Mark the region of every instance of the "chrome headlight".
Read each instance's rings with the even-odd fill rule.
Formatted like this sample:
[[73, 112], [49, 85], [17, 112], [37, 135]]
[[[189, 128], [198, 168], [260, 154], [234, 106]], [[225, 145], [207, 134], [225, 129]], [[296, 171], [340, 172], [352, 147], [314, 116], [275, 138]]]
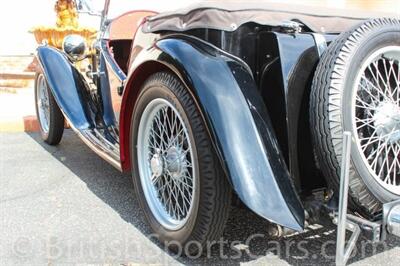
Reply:
[[85, 38], [79, 35], [73, 34], [66, 36], [63, 41], [63, 51], [68, 55], [70, 59], [74, 61], [78, 61], [84, 59], [86, 56], [87, 47]]

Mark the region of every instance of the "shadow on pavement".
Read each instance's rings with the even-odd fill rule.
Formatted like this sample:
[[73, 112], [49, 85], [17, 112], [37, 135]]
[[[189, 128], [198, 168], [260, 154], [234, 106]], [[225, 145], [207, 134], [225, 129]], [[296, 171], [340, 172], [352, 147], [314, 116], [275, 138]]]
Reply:
[[[212, 245], [203, 256], [190, 258], [175, 258], [180, 262], [186, 264], [240, 264], [246, 262], [263, 265], [267, 264], [280, 265], [284, 264], [305, 265], [334, 265], [336, 234], [335, 228], [331, 225], [315, 226], [304, 233], [280, 239], [268, 238], [267, 231], [268, 222], [244, 207], [232, 207], [232, 211], [223, 236], [219, 242]], [[37, 142], [55, 158], [62, 163], [81, 179], [94, 194], [112, 208], [127, 222], [139, 229], [146, 237], [151, 233], [137, 202], [133, 190], [133, 185], [130, 174], [123, 174], [104, 161], [93, 152], [70, 130], [66, 130], [59, 146], [54, 147], [44, 144], [38, 133], [29, 133], [29, 136]], [[354, 255], [351, 259], [350, 263], [362, 260], [371, 256], [391, 249], [400, 245], [400, 240], [391, 237], [385, 244], [374, 245], [365, 241], [359, 241]], [[153, 241], [155, 245], [163, 249], [162, 245]], [[175, 255], [169, 253], [171, 257]]]

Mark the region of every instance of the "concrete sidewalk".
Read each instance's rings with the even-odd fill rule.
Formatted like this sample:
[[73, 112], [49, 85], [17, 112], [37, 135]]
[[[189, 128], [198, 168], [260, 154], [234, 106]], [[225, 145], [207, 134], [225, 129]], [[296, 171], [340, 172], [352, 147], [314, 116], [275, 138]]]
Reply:
[[14, 56], [10, 55], [8, 56], [2, 55], [0, 58], [0, 132], [18, 132], [23, 131], [27, 132], [38, 131], [38, 125], [36, 119], [34, 100], [34, 92], [33, 88], [34, 84], [35, 71], [37, 63], [33, 55], [26, 55]]
[[35, 132], [39, 130], [37, 121], [36, 116], [34, 95], [34, 91], [32, 87], [26, 88], [6, 88], [2, 87], [4, 88], [0, 88], [0, 132]]
[[[45, 145], [37, 133], [0, 133], [0, 265], [73, 265], [77, 264], [140, 265], [178, 265], [182, 264], [199, 265], [334, 265], [336, 234], [335, 228], [330, 225], [309, 227], [305, 233], [278, 239], [267, 236], [267, 221], [245, 208], [233, 207], [220, 245], [214, 245], [209, 255], [196, 258], [177, 258], [152, 238], [134, 192], [131, 174], [122, 174], [95, 154], [70, 130], [66, 130], [60, 144], [56, 147]], [[400, 240], [390, 236], [388, 243], [375, 246], [361, 239], [350, 262], [353, 265], [400, 265]], [[240, 246], [240, 253], [235, 247]]]

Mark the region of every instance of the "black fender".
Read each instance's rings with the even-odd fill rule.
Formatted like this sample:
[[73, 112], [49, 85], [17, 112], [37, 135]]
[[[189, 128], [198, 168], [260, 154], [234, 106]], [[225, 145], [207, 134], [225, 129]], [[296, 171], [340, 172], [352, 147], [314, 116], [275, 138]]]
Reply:
[[272, 222], [299, 231], [304, 228], [304, 209], [294, 187], [271, 124], [267, 110], [248, 66], [241, 60], [197, 38], [181, 35], [172, 35], [156, 41], [151, 47], [142, 50], [131, 63], [127, 84], [125, 88], [122, 103], [129, 101], [128, 97], [130, 88], [136, 90], [135, 83], [136, 73], [141, 66], [150, 62], [157, 62], [163, 65], [180, 77], [190, 91], [202, 113], [222, 165], [234, 189], [244, 204], [259, 215]]
[[85, 85], [83, 79], [80, 74], [71, 64], [65, 55], [58, 49], [48, 46], [40, 46], [37, 50], [37, 57], [44, 74], [47, 80], [49, 86], [57, 103], [69, 122], [72, 123], [73, 127], [79, 130], [89, 129], [93, 127], [93, 121], [88, 110], [85, 110], [87, 105], [85, 102], [85, 95], [83, 95], [84, 87]]

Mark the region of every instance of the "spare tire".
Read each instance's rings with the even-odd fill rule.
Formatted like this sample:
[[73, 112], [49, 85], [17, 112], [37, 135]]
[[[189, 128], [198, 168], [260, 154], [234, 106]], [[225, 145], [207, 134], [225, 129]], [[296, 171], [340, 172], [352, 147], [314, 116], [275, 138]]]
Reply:
[[340, 176], [340, 164], [342, 152], [342, 138], [344, 130], [352, 133], [351, 161], [349, 188], [350, 206], [356, 211], [365, 216], [372, 218], [380, 213], [382, 204], [400, 198], [400, 51], [400, 20], [387, 18], [367, 21], [340, 35], [331, 43], [323, 55], [317, 67], [312, 85], [310, 101], [310, 121], [314, 148], [321, 168], [329, 184], [334, 190], [338, 191]]

